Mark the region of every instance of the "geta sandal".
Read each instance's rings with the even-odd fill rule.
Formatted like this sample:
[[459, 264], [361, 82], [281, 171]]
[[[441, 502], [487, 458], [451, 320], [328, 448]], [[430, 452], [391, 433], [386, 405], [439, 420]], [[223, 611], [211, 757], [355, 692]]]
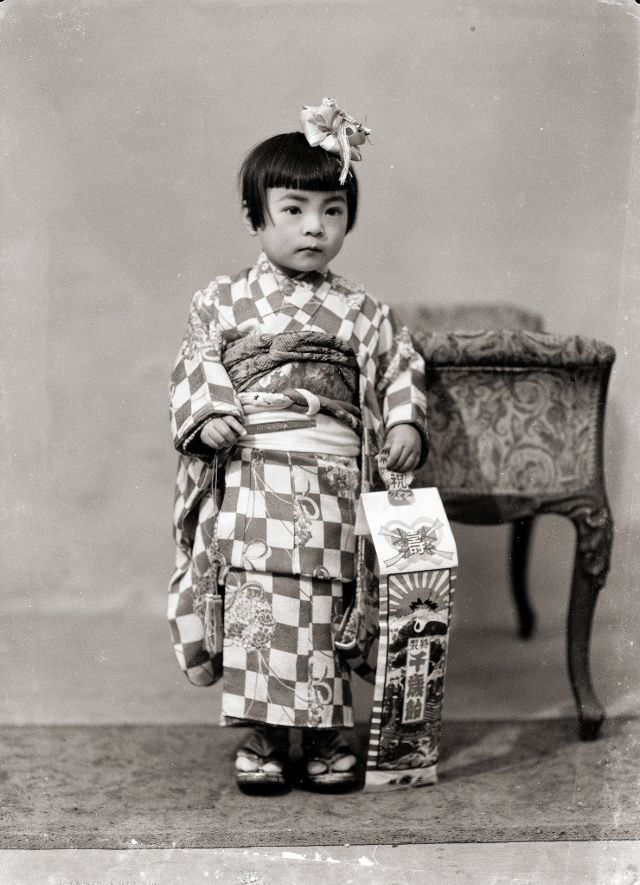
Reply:
[[319, 730], [308, 736], [304, 733], [303, 740], [305, 771], [305, 776], [308, 783], [316, 787], [343, 787], [355, 784], [357, 759], [350, 746], [343, 740], [338, 732], [332, 729], [324, 733]]
[[240, 787], [259, 787], [276, 788], [285, 786], [287, 782], [286, 771], [289, 761], [286, 730], [282, 730], [284, 736], [273, 729], [274, 734], [270, 734], [268, 729], [255, 729], [244, 744], [238, 748], [235, 758], [235, 765], [236, 781]]

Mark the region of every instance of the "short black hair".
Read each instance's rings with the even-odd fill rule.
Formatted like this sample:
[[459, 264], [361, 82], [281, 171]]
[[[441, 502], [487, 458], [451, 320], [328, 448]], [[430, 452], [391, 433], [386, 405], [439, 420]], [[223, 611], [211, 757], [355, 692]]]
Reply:
[[267, 189], [279, 187], [315, 191], [345, 191], [347, 206], [347, 233], [353, 228], [356, 219], [358, 199], [358, 185], [356, 176], [351, 167], [345, 184], [340, 185], [339, 178], [342, 159], [320, 147], [311, 147], [302, 132], [293, 132], [276, 135], [259, 143], [249, 152], [240, 169], [239, 178], [242, 200], [254, 229], [264, 227], [267, 204]]

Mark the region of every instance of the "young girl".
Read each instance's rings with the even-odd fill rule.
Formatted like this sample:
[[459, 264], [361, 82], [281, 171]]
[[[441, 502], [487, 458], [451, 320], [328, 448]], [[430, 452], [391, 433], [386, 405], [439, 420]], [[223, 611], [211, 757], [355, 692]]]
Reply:
[[[222, 724], [253, 725], [251, 736], [236, 753], [236, 777], [241, 786], [279, 787], [286, 783], [290, 728], [301, 727], [306, 779], [316, 787], [353, 783], [356, 758], [338, 730], [353, 725], [349, 669], [335, 647], [335, 631], [363, 573], [357, 566], [362, 539], [354, 532], [359, 495], [379, 482], [374, 458], [384, 445], [388, 450], [388, 470], [410, 472], [426, 458], [424, 367], [406, 329], [397, 328], [390, 308], [328, 270], [357, 218], [358, 184], [350, 165], [369, 132], [326, 98], [320, 107], [303, 109], [304, 133], [280, 134], [257, 145], [246, 158], [239, 173], [246, 226], [262, 248], [255, 266], [232, 277], [220, 276], [193, 297], [187, 330], [172, 378], [171, 414], [175, 446], [181, 455], [175, 506], [176, 568], [171, 584], [170, 616], [178, 658], [192, 682], [209, 683], [223, 670]], [[224, 585], [224, 618], [216, 607], [219, 586]], [[194, 611], [205, 618], [205, 638], [195, 617]]]

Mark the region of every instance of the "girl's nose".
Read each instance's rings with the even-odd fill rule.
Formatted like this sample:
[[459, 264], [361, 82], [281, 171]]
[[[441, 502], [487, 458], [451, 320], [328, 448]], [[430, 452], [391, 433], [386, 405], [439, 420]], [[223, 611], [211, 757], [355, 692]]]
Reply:
[[313, 213], [309, 213], [304, 215], [304, 233], [307, 234], [317, 236], [322, 234], [324, 230], [322, 220], [319, 214]]

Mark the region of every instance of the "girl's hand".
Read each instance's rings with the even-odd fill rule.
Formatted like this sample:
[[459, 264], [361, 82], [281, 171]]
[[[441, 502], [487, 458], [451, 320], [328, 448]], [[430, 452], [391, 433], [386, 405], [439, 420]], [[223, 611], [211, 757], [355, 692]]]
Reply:
[[422, 445], [421, 435], [412, 424], [399, 424], [394, 426], [386, 434], [385, 445], [390, 449], [386, 465], [387, 470], [399, 473], [404, 473], [417, 467], [420, 460]]
[[236, 442], [239, 436], [246, 434], [246, 430], [238, 419], [232, 416], [215, 417], [206, 422], [200, 433], [200, 439], [202, 443], [214, 449], [219, 449], [233, 446]]

